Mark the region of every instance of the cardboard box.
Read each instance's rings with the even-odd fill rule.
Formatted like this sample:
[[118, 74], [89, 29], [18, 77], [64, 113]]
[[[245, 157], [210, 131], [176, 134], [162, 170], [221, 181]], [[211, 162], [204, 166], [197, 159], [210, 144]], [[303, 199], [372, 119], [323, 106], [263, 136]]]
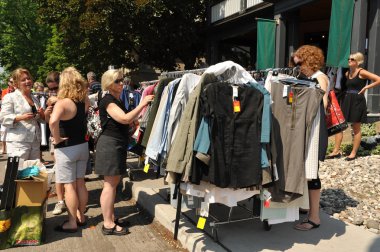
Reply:
[[33, 177], [29, 180], [16, 180], [16, 194], [15, 207], [20, 206], [41, 206], [44, 202], [47, 196], [48, 185], [48, 174], [44, 172], [40, 172], [39, 176]]

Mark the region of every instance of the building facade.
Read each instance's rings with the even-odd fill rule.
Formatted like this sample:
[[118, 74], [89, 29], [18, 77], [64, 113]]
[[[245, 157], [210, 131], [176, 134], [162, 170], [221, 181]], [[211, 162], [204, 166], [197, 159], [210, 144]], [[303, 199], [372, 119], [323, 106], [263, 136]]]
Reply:
[[[306, 44], [318, 45], [327, 55], [328, 47], [332, 0], [225, 0], [223, 1], [213, 1], [208, 8], [208, 28], [205, 34], [207, 42], [207, 60], [211, 64], [226, 60], [232, 60], [249, 69], [255, 69], [256, 60], [257, 32], [257, 18], [273, 19], [277, 20], [276, 37], [276, 67], [283, 67], [287, 65], [289, 55], [301, 45]], [[380, 50], [380, 0], [355, 0], [351, 36], [351, 52], [362, 52], [366, 57], [365, 69], [380, 75], [380, 58], [377, 54]], [[367, 104], [370, 115], [380, 115], [380, 86], [367, 91]]]

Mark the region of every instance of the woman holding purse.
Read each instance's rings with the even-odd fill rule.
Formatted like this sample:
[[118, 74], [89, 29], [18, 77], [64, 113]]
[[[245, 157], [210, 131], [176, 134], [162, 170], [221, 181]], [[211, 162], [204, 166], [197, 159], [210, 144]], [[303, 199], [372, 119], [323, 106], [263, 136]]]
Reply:
[[[354, 134], [353, 141], [353, 147], [350, 155], [345, 158], [346, 161], [351, 161], [355, 159], [361, 140], [361, 124], [367, 122], [367, 111], [366, 100], [364, 95], [367, 90], [376, 86], [380, 85], [380, 77], [360, 67], [364, 62], [364, 57], [362, 53], [358, 52], [350, 55], [348, 59], [349, 70], [346, 74], [346, 89], [342, 101], [341, 108], [346, 121], [352, 124]], [[332, 153], [326, 158], [337, 158], [341, 157], [340, 147], [343, 137], [343, 132], [342, 132], [335, 135], [335, 144]], [[371, 84], [367, 85], [368, 80], [373, 82]]]

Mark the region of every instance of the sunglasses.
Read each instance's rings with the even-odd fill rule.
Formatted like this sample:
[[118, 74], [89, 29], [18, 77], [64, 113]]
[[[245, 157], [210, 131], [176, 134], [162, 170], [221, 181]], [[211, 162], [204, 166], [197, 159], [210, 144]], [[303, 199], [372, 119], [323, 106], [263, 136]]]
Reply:
[[58, 87], [54, 87], [52, 88], [48, 88], [49, 91], [54, 91], [58, 90]]
[[348, 58], [348, 61], [357, 61], [353, 58]]
[[297, 67], [300, 67], [303, 63], [304, 62], [299, 62], [295, 63], [296, 68]]
[[125, 79], [121, 78], [120, 79], [116, 79], [114, 82], [114, 84], [118, 84], [122, 83], [123, 85], [123, 80]]

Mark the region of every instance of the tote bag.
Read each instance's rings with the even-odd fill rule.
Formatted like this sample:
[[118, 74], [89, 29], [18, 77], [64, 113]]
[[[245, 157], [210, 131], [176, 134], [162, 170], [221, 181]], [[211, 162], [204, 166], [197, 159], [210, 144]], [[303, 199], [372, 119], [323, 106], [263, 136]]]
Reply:
[[328, 134], [328, 136], [331, 136], [343, 131], [347, 128], [348, 128], [348, 125], [345, 119], [336, 97], [335, 93], [333, 90], [329, 91], [328, 100], [328, 104], [326, 110], [326, 118], [325, 116], [327, 126]]

